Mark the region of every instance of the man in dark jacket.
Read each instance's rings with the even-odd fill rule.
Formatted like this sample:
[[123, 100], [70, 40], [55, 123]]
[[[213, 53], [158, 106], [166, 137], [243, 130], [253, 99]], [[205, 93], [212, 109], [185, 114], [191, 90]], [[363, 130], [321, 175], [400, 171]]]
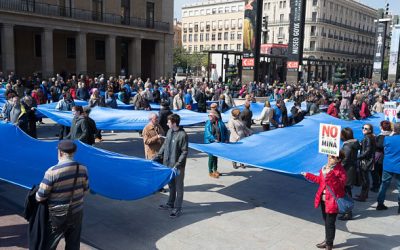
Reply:
[[74, 117], [72, 121], [70, 133], [69, 134], [66, 138], [67, 139], [75, 140], [79, 140], [84, 143], [89, 144], [90, 133], [89, 132], [89, 126], [88, 119], [84, 116], [84, 112], [82, 106], [75, 106], [72, 108], [72, 112], [74, 116]]
[[160, 162], [162, 158], [163, 165], [173, 168], [178, 175], [169, 183], [169, 188], [170, 190], [168, 202], [164, 205], [160, 205], [159, 208], [163, 210], [173, 209], [170, 215], [171, 218], [177, 218], [182, 212], [182, 206], [184, 190], [184, 181], [186, 160], [188, 153], [188, 137], [183, 128], [179, 126], [180, 120], [180, 116], [176, 114], [168, 115], [168, 125], [170, 129], [168, 131], [164, 142], [156, 157], [153, 160]]
[[244, 122], [247, 128], [251, 128], [252, 122], [252, 118], [253, 114], [251, 110], [250, 109], [250, 102], [246, 101], [245, 105], [244, 103], [244, 108], [240, 115], [241, 120]]
[[201, 86], [199, 90], [197, 92], [195, 96], [195, 99], [198, 104], [198, 112], [205, 113], [207, 111], [206, 98], [205, 90], [205, 86]]

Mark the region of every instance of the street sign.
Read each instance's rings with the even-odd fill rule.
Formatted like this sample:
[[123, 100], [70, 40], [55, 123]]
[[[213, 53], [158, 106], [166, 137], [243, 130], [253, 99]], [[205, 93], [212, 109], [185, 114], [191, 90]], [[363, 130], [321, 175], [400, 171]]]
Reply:
[[288, 61], [287, 64], [287, 69], [295, 69], [297, 70], [299, 66], [299, 62], [297, 61]]
[[254, 67], [254, 62], [255, 62], [254, 58], [243, 58], [242, 61], [242, 66], [245, 67]]

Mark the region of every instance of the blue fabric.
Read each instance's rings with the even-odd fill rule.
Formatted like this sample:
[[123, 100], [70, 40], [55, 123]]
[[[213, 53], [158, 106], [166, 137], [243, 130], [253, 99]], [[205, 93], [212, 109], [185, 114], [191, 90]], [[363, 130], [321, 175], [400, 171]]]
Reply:
[[384, 154], [385, 152], [383, 166], [384, 170], [389, 172], [394, 173], [400, 174], [400, 136], [398, 135], [396, 136], [385, 136], [384, 143]]
[[[168, 183], [175, 176], [172, 169], [151, 161], [129, 156], [123, 155], [92, 147], [76, 141], [78, 148], [75, 160], [88, 167], [91, 191], [109, 198], [121, 200], [133, 200], [142, 198], [152, 194]], [[30, 189], [32, 185], [40, 183], [46, 170], [50, 167], [57, 164], [57, 141], [47, 142], [42, 141], [31, 138], [24, 133], [18, 128], [12, 125], [0, 122], [0, 147], [2, 150], [2, 157], [0, 157], [0, 178], [8, 182]]]
[[[96, 107], [91, 110], [90, 117], [96, 122], [97, 128], [104, 130], [142, 130], [148, 123], [148, 117], [151, 112], [158, 112], [156, 111], [130, 110], [122, 110], [100, 107]], [[37, 108], [39, 112], [58, 123], [67, 126], [71, 126], [71, 122], [73, 117], [71, 111], [58, 111], [53, 108], [54, 104], [47, 104], [45, 105], [41, 105]], [[181, 126], [187, 126], [205, 122], [208, 118], [206, 113], [201, 114], [187, 110], [182, 110], [173, 112], [181, 116]]]
[[[233, 161], [269, 170], [290, 174], [297, 174], [304, 172], [318, 173], [321, 166], [327, 162], [327, 156], [318, 153], [319, 123], [325, 123], [339, 125], [352, 128], [356, 138], [361, 139], [363, 136], [361, 130], [363, 124], [370, 123], [374, 126], [375, 131], [379, 131], [379, 122], [383, 120], [383, 116], [377, 116], [361, 121], [346, 121], [335, 118], [325, 114], [318, 114], [318, 115], [306, 117], [303, 121], [293, 126], [264, 132], [247, 137], [236, 143], [222, 143], [200, 144], [190, 143], [188, 147], [210, 154]], [[397, 142], [397, 147], [400, 146]]]

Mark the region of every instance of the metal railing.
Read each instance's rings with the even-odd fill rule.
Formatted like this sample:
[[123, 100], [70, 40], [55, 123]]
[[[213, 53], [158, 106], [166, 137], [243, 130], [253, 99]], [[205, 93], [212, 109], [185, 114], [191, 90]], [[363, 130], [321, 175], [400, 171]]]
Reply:
[[304, 48], [304, 51], [307, 52], [327, 52], [331, 53], [347, 55], [359, 57], [370, 59], [372, 60], [373, 59], [373, 55], [368, 55], [361, 53], [350, 52], [342, 50], [326, 48], [320, 48], [316, 47], [318, 48]]
[[335, 21], [330, 20], [325, 18], [317, 18], [316, 20], [314, 19], [306, 19], [306, 23], [309, 22], [315, 23], [318, 22], [329, 24], [343, 28], [349, 29], [353, 31], [356, 31], [363, 34], [371, 36], [375, 36], [375, 33], [372, 31], [368, 31], [367, 29], [363, 29], [348, 25]]
[[141, 28], [153, 29], [163, 31], [169, 31], [170, 27], [169, 23], [155, 21], [151, 19], [144, 19], [113, 14], [74, 8], [70, 8], [65, 6], [48, 4], [30, 0], [0, 0], [0, 10], [29, 13], [32, 14], [47, 16], [68, 18], [85, 21], [91, 21], [117, 25], [124, 25]]

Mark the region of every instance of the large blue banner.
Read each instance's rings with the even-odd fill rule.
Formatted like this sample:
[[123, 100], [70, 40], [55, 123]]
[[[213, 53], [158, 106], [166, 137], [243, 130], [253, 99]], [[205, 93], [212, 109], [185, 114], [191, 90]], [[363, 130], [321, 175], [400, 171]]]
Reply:
[[[361, 130], [363, 124], [370, 123], [374, 126], [375, 132], [379, 133], [379, 123], [383, 120], [383, 116], [376, 116], [365, 120], [357, 121], [344, 121], [325, 114], [306, 117], [302, 122], [293, 126], [282, 129], [277, 129], [253, 135], [242, 140], [235, 144], [225, 143], [199, 144], [191, 143], [188, 147], [226, 159], [269, 170], [290, 174], [299, 174], [302, 172], [307, 172], [318, 173], [319, 169], [327, 162], [327, 156], [318, 153], [319, 123], [325, 123], [349, 127], [353, 129], [355, 137], [361, 140], [363, 136]], [[400, 145], [397, 140], [396, 145], [398, 149]]]
[[[90, 189], [94, 192], [109, 198], [123, 200], [133, 200], [142, 198], [152, 194], [168, 183], [174, 176], [174, 172], [169, 168], [154, 162], [134, 157], [123, 155], [92, 147], [76, 141], [78, 148], [75, 159], [88, 168], [90, 181]], [[0, 178], [8, 182], [13, 183], [26, 188], [30, 188], [35, 184], [40, 184], [46, 170], [50, 167], [57, 164], [57, 141], [48, 142], [32, 139], [18, 128], [10, 124], [0, 122], [0, 147], [2, 151], [2, 155], [0, 158]]]

